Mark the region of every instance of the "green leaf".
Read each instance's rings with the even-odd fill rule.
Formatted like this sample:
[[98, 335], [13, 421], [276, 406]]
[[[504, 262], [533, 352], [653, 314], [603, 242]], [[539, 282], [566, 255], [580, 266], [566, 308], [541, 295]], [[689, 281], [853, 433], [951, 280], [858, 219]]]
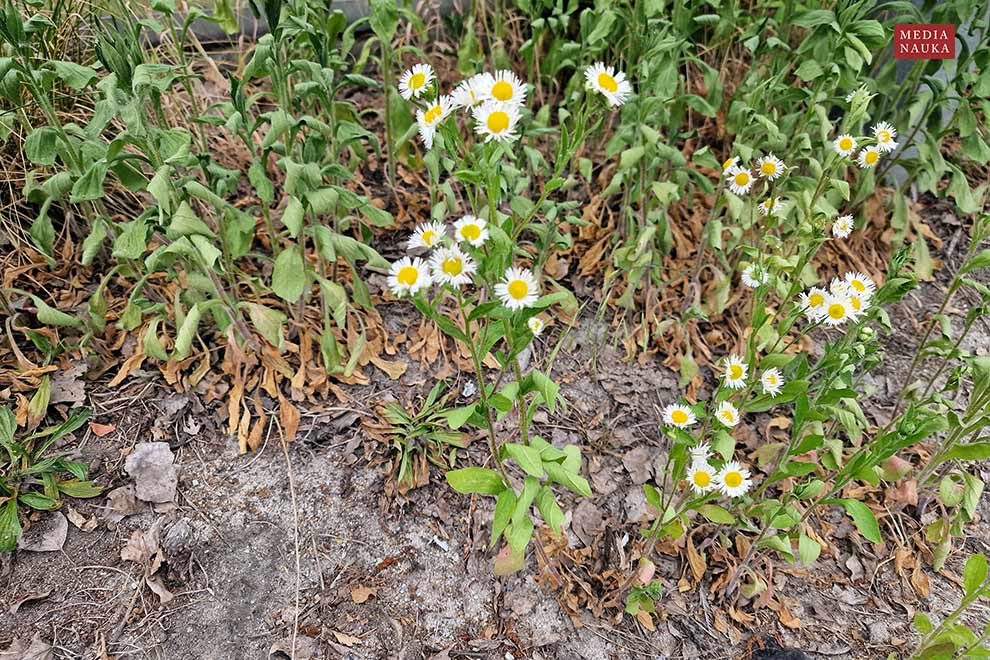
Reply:
[[284, 300], [290, 303], [295, 303], [303, 293], [306, 283], [305, 265], [301, 249], [297, 244], [282, 251], [276, 259], [272, 276], [272, 290]]
[[201, 315], [201, 309], [199, 304], [195, 304], [188, 312], [182, 322], [177, 334], [174, 345], [172, 358], [178, 360], [186, 359], [190, 350], [192, 342], [195, 336]]
[[59, 505], [58, 501], [39, 493], [31, 492], [25, 492], [18, 495], [18, 500], [23, 504], [37, 510], [50, 510]]
[[798, 544], [799, 548], [799, 554], [802, 564], [807, 566], [815, 562], [819, 556], [821, 551], [821, 547], [819, 543], [807, 535], [802, 533], [799, 538]]
[[253, 161], [248, 170], [248, 178], [255, 190], [258, 196], [266, 205], [271, 203], [274, 198], [274, 187], [268, 176], [262, 161]]
[[507, 452], [526, 473], [537, 478], [542, 478], [545, 474], [543, 464], [539, 450], [533, 447], [515, 443], [507, 443], [503, 446]]
[[284, 345], [284, 324], [286, 320], [285, 314], [257, 303], [245, 303], [248, 309], [249, 317], [253, 325], [269, 343], [281, 350]]
[[7, 407], [5, 406], [0, 409], [0, 445], [5, 445], [13, 443], [17, 424], [15, 414]]
[[20, 538], [22, 531], [18, 516], [17, 499], [9, 499], [0, 512], [0, 552], [12, 552], [16, 548], [18, 539]]
[[54, 68], [55, 74], [68, 86], [78, 91], [83, 89], [88, 86], [91, 82], [99, 77], [99, 74], [92, 68], [69, 61], [53, 61], [51, 63]]
[[396, 4], [393, 0], [371, 0], [371, 10], [369, 18], [369, 23], [372, 30], [381, 42], [382, 49], [391, 50], [391, 42], [396, 30], [398, 23], [398, 12]]
[[94, 497], [103, 493], [102, 489], [89, 481], [73, 480], [58, 482], [58, 490], [67, 496], [78, 498], [87, 498]]
[[917, 611], [913, 619], [913, 623], [915, 630], [923, 635], [930, 633], [933, 629], [933, 626], [928, 616], [920, 612]]
[[540, 489], [537, 495], [536, 500], [537, 507], [541, 515], [546, 523], [555, 534], [560, 534], [562, 525], [564, 521], [564, 515], [558, 504], [551, 488], [544, 485]]
[[475, 412], [477, 404], [469, 404], [471, 405], [456, 408], [445, 411], [443, 415], [447, 421], [449, 427], [453, 430], [457, 430], [465, 424]]
[[963, 577], [965, 596], [970, 596], [976, 593], [982, 586], [987, 577], [988, 571], [988, 566], [986, 557], [980, 552], [969, 557], [965, 564]]
[[573, 491], [586, 497], [591, 497], [592, 493], [590, 486], [584, 478], [572, 472], [568, 471], [556, 463], [549, 462], [544, 464], [544, 467], [551, 480]]
[[548, 409], [552, 413], [555, 409], [557, 396], [559, 391], [559, 386], [549, 377], [540, 371], [534, 370], [531, 374], [533, 382], [537, 390], [541, 394]]
[[52, 307], [37, 296], [31, 295], [31, 298], [36, 308], [36, 316], [41, 323], [48, 325], [76, 327], [82, 325], [82, 320]]
[[982, 441], [953, 446], [947, 453], [941, 461], [958, 460], [980, 460], [990, 458], [990, 442]]
[[28, 135], [25, 141], [25, 154], [32, 163], [39, 165], [51, 166], [55, 164], [57, 132], [53, 127], [44, 126], [32, 130]]
[[104, 161], [97, 161], [91, 165], [87, 170], [74, 184], [71, 191], [70, 202], [75, 203], [97, 200], [104, 196], [104, 182], [108, 168], [108, 164]]
[[447, 482], [455, 491], [465, 494], [498, 494], [506, 488], [499, 473], [492, 469], [477, 467], [470, 467], [448, 471], [445, 476]]
[[208, 225], [202, 220], [197, 215], [192, 208], [186, 201], [182, 201], [179, 205], [172, 217], [166, 233], [169, 238], [174, 240], [180, 237], [185, 236], [201, 235], [211, 238], [215, 238], [214, 234]]
[[493, 516], [493, 520], [491, 533], [490, 546], [494, 547], [498, 539], [509, 523], [510, 518], [516, 507], [517, 498], [515, 492], [510, 488], [504, 488], [498, 495]]
[[698, 507], [698, 512], [703, 516], [709, 520], [716, 523], [729, 525], [735, 522], [734, 516], [728, 511], [721, 506], [710, 504], [705, 504]]
[[282, 216], [282, 222], [289, 230], [290, 234], [293, 238], [298, 237], [303, 225], [305, 211], [302, 202], [295, 197], [290, 196], [288, 200], [286, 208]]
[[873, 511], [864, 503], [853, 499], [841, 499], [837, 502], [844, 507], [847, 513], [853, 520], [858, 530], [863, 537], [874, 543], [878, 544], [882, 542], [879, 527]]

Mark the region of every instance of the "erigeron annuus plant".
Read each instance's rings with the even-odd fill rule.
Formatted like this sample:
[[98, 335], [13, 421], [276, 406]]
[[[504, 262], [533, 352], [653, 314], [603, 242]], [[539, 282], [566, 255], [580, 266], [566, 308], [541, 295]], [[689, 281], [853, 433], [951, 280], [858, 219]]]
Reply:
[[[554, 318], [553, 306], [573, 307], [573, 295], [552, 282], [542, 267], [554, 242], [556, 207], [547, 197], [563, 186], [567, 167], [586, 136], [608, 108], [620, 105], [632, 91], [622, 73], [598, 63], [586, 70], [588, 92], [580, 109], [563, 126], [555, 160], [548, 167], [538, 200], [534, 204], [523, 196], [530, 185], [515, 166], [520, 143], [525, 141], [527, 85], [511, 71], [480, 73], [462, 82], [449, 94], [443, 94], [434, 69], [420, 62], [399, 78], [399, 93], [414, 106], [430, 178], [434, 219], [419, 224], [407, 242], [408, 255], [392, 263], [387, 284], [397, 297], [410, 296], [419, 310], [470, 352], [479, 401], [449, 412], [446, 417], [453, 430], [469, 424], [486, 430], [491, 466], [466, 467], [446, 472], [447, 482], [458, 492], [496, 496], [491, 538], [493, 548], [502, 538], [505, 544], [496, 561], [495, 572], [504, 573], [522, 568], [535, 525], [531, 510], [534, 504], [550, 530], [559, 534], [564, 517], [552, 486], [556, 484], [581, 495], [591, 496], [590, 485], [581, 475], [581, 452], [578, 446], [555, 447], [531, 431], [533, 417], [541, 405], [553, 412], [564, 403], [548, 369], [526, 368], [522, 356], [531, 354], [531, 344]], [[443, 219], [452, 212], [450, 177], [462, 183], [469, 208], [458, 215], [452, 227]], [[497, 421], [512, 413], [518, 420], [517, 437], [503, 440]], [[484, 372], [490, 355], [497, 365], [491, 379]], [[509, 195], [508, 209], [501, 203]]]
[[[730, 214], [742, 221], [742, 231], [727, 246], [743, 255], [738, 265], [742, 285], [753, 289], [750, 323], [743, 350], [722, 360], [719, 387], [706, 403], [673, 402], [663, 410], [664, 429], [670, 441], [665, 475], [656, 486], [645, 485], [645, 495], [660, 513], [646, 534], [654, 538], [678, 537], [687, 532], [694, 511], [716, 523], [754, 534], [738, 567], [720, 585], [732, 596], [741, 578], [748, 577], [746, 596], [759, 592], [762, 582], [748, 569], [757, 550], [771, 548], [789, 560], [814, 561], [822, 549], [808, 518], [822, 505], [841, 505], [866, 539], [881, 541], [876, 518], [865, 502], [840, 496], [844, 487], [856, 479], [877, 483], [888, 476], [883, 465], [900, 449], [921, 440], [937, 428], [931, 424], [893, 428], [868, 440], [863, 437], [865, 420], [857, 402], [861, 377], [881, 363], [876, 324], [889, 328], [882, 306], [898, 299], [914, 286], [914, 279], [904, 273], [907, 257], [903, 251], [893, 259], [882, 286], [878, 287], [867, 273], [851, 272], [803, 290], [818, 278], [811, 263], [826, 240], [844, 240], [853, 230], [854, 218], [839, 215], [835, 203], [850, 197], [845, 172], [857, 156], [869, 168], [877, 161], [862, 153], [876, 153], [896, 135], [892, 127], [877, 123], [872, 137], [846, 135], [864, 120], [869, 95], [859, 90], [850, 97], [851, 107], [822, 163], [808, 158], [807, 167], [814, 177], [802, 176], [798, 166], [767, 152], [751, 166], [732, 156], [723, 163], [724, 189]], [[738, 451], [731, 430], [746, 417], [786, 405], [792, 407], [789, 441], [764, 445], [752, 453], [766, 477], [759, 477], [734, 457]], [[822, 346], [820, 356], [792, 351], [806, 336]], [[788, 486], [771, 493], [770, 487], [788, 480]]]

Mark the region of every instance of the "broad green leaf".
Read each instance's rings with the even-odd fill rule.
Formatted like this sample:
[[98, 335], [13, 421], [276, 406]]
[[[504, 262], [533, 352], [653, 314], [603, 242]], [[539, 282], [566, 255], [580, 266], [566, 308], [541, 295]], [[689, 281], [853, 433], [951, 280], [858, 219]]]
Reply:
[[74, 184], [71, 191], [70, 202], [75, 203], [97, 200], [104, 196], [104, 183], [109, 165], [104, 161], [97, 161], [91, 165], [87, 170]]
[[282, 251], [276, 259], [272, 276], [272, 290], [284, 300], [290, 303], [295, 303], [303, 293], [305, 289], [307, 276], [305, 270], [304, 260], [300, 246], [294, 245]]
[[539, 450], [533, 447], [515, 443], [506, 443], [503, 446], [507, 452], [526, 473], [537, 478], [542, 478], [545, 474], [543, 464]]
[[705, 504], [698, 507], [698, 512], [703, 516], [709, 520], [716, 523], [729, 525], [735, 522], [734, 516], [727, 510], [720, 506], [712, 504]]
[[52, 61], [51, 63], [57, 76], [68, 86], [78, 91], [83, 89], [89, 85], [92, 81], [97, 79], [99, 75], [94, 69], [69, 61]]
[[8, 500], [0, 511], [0, 552], [11, 552], [16, 548], [18, 539], [21, 535], [22, 530], [18, 517], [17, 500], [12, 498]]
[[544, 467], [551, 480], [573, 491], [586, 497], [590, 497], [592, 493], [590, 486], [586, 480], [581, 476], [566, 470], [561, 466], [555, 463], [549, 462], [544, 464]]
[[49, 305], [39, 297], [32, 295], [31, 298], [36, 308], [36, 313], [38, 320], [46, 325], [76, 327], [82, 325], [82, 320], [59, 310]]
[[819, 543], [807, 535], [802, 533], [799, 538], [798, 544], [799, 548], [799, 555], [803, 565], [807, 566], [815, 562], [819, 556], [821, 551], [821, 547]]
[[497, 494], [503, 491], [506, 487], [500, 475], [495, 470], [478, 467], [469, 467], [448, 471], [444, 476], [451, 487], [458, 492], [466, 494], [476, 493], [481, 494]]
[[177, 333], [173, 350], [172, 358], [178, 360], [183, 360], [188, 356], [201, 316], [201, 311], [200, 304], [195, 304], [188, 312], [182, 322]]
[[510, 488], [506, 488], [497, 494], [498, 495], [493, 516], [493, 520], [491, 533], [490, 546], [494, 547], [498, 539], [509, 523], [511, 516], [515, 509], [517, 499], [514, 490]]
[[555, 534], [560, 534], [562, 525], [564, 521], [564, 515], [558, 504], [551, 488], [544, 485], [540, 489], [537, 495], [536, 500], [537, 507], [541, 515], [546, 523]]
[[466, 406], [460, 407], [445, 411], [444, 416], [446, 419], [449, 427], [453, 430], [457, 430], [465, 424], [475, 412], [477, 404], [471, 404]]
[[878, 544], [882, 542], [879, 527], [875, 516], [872, 510], [864, 503], [853, 499], [841, 499], [837, 501], [845, 508], [847, 513], [853, 520], [858, 530], [863, 537], [874, 543]]
[[57, 134], [55, 129], [51, 127], [45, 126], [36, 128], [29, 133], [25, 141], [25, 154], [30, 161], [35, 164], [49, 166], [54, 165], [57, 151], [56, 146]]
[[284, 324], [286, 320], [285, 314], [281, 312], [256, 303], [245, 303], [252, 324], [269, 343], [281, 350], [284, 345]]
[[965, 594], [968, 596], [975, 594], [982, 586], [987, 577], [988, 569], [987, 558], [981, 553], [977, 553], [969, 557], [965, 564], [963, 578]]

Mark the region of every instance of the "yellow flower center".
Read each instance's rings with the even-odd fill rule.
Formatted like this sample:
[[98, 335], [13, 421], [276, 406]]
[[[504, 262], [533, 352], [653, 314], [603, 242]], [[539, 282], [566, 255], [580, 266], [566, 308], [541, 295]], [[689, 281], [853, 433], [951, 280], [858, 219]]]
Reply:
[[511, 84], [505, 81], [498, 81], [493, 86], [491, 92], [494, 98], [500, 101], [509, 101], [513, 96], [513, 88]]
[[750, 180], [750, 175], [746, 172], [740, 172], [735, 175], [734, 180], [737, 186], [744, 186], [748, 184]]
[[424, 244], [428, 247], [432, 246], [435, 240], [436, 234], [433, 230], [425, 230], [422, 234], [422, 240]]
[[834, 303], [828, 307], [828, 313], [830, 317], [836, 320], [840, 320], [846, 316], [846, 310], [843, 304], [838, 303]]
[[671, 414], [672, 421], [676, 424], [683, 424], [687, 422], [689, 418], [687, 412], [681, 409], [675, 409]]
[[442, 270], [445, 274], [456, 277], [456, 276], [460, 275], [463, 270], [463, 264], [460, 258], [454, 257], [448, 257], [442, 264]]
[[866, 163], [871, 165], [876, 163], [878, 161], [879, 155], [876, 151], [867, 151], [864, 158]]
[[604, 71], [598, 74], [598, 83], [601, 88], [609, 92], [613, 93], [618, 90], [618, 84], [613, 76]]
[[722, 413], [722, 418], [728, 422], [732, 422], [736, 419], [734, 413], [730, 410], [724, 410]]
[[860, 311], [862, 304], [861, 300], [857, 297], [851, 297], [850, 300], [851, 305], [855, 310]]
[[408, 82], [408, 87], [413, 90], [421, 89], [425, 84], [426, 80], [426, 75], [420, 72], [418, 72], [413, 74], [410, 78]]
[[852, 139], [847, 137], [840, 140], [839, 145], [842, 150], [848, 150], [852, 149], [853, 144]]
[[885, 130], [880, 130], [877, 135], [878, 141], [881, 143], [885, 143], [891, 141], [891, 136], [889, 131]]
[[739, 487], [742, 483], [743, 479], [741, 473], [734, 471], [727, 473], [724, 478], [725, 485], [731, 488], [735, 488]]
[[776, 166], [773, 162], [769, 161], [764, 161], [761, 166], [761, 170], [762, 174], [769, 176], [775, 174], [777, 170]]
[[520, 300], [524, 298], [528, 295], [529, 291], [528, 285], [525, 281], [516, 279], [510, 282], [507, 287], [507, 290], [509, 294], [513, 299]]
[[405, 286], [411, 287], [416, 283], [419, 273], [415, 267], [411, 266], [404, 266], [399, 271], [396, 278], [399, 283]]
[[769, 375], [768, 377], [767, 375], [767, 383], [771, 385], [776, 385], [777, 383], [777, 377], [773, 375]]
[[849, 281], [849, 285], [861, 293], [866, 290], [866, 285], [861, 281], [857, 279], [852, 279], [854, 280]]
[[709, 473], [702, 471], [698, 471], [694, 473], [692, 478], [695, 485], [702, 488], [706, 487], [710, 484], [711, 478]]
[[463, 238], [470, 241], [477, 240], [481, 234], [481, 230], [478, 225], [474, 224], [469, 224], [461, 228], [461, 234]]
[[727, 170], [733, 163], [733, 158], [729, 158], [723, 162], [722, 167], [723, 171]]
[[743, 371], [742, 366], [737, 364], [732, 364], [729, 368], [729, 375], [731, 380], [737, 380], [743, 377]]
[[813, 307], [817, 307], [821, 306], [824, 302], [824, 295], [819, 293], [812, 293], [809, 297], [809, 306]]
[[506, 130], [509, 126], [509, 114], [503, 111], [497, 110], [489, 114], [487, 121], [487, 125], [490, 131], [494, 133], [500, 133]]
[[433, 123], [441, 117], [443, 111], [441, 105], [435, 105], [424, 113], [424, 122], [429, 125]]

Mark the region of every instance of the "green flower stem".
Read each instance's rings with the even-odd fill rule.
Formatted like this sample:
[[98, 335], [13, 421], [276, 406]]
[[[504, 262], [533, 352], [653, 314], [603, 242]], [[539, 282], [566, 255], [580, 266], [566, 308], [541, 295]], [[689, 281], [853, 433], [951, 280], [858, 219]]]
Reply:
[[498, 442], [495, 436], [494, 421], [484, 379], [482, 363], [477, 347], [472, 339], [471, 323], [466, 312], [462, 295], [459, 289], [457, 293], [458, 306], [465, 328], [465, 333], [468, 338], [468, 345], [471, 355], [478, 387], [480, 401], [485, 412], [488, 430], [489, 448], [504, 482], [508, 487], [511, 483], [500, 456]]
[[[517, 382], [521, 388], [522, 382], [522, 374], [517, 352], [513, 348], [511, 338], [511, 325], [508, 319], [503, 319], [504, 334], [507, 350], [506, 361], [511, 360]], [[528, 429], [529, 420], [527, 396], [521, 394], [519, 404], [519, 420], [520, 436], [523, 444], [529, 446], [530, 443]]]

